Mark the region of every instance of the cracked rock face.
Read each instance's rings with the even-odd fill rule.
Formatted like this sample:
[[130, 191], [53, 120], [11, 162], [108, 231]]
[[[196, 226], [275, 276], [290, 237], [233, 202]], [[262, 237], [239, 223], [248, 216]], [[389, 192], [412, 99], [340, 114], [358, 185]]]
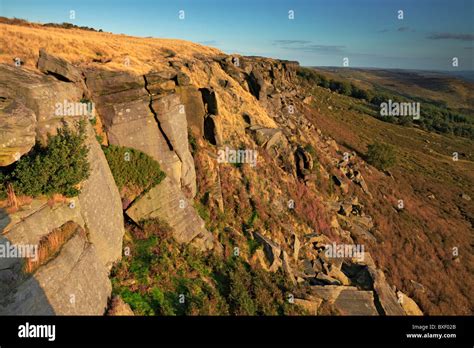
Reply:
[[156, 114], [162, 130], [166, 135], [174, 150], [182, 164], [180, 182], [182, 187], [189, 191], [193, 198], [196, 194], [196, 175], [195, 171], [194, 160], [189, 150], [188, 139], [188, 127], [185, 110], [183, 108], [178, 94], [170, 94], [153, 100], [152, 106]]

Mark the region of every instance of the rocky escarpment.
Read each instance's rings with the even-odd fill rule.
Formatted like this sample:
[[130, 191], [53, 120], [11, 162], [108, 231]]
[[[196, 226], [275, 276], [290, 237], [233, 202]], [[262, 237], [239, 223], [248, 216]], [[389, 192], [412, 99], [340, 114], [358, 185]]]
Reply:
[[[1, 165], [10, 165], [27, 153], [37, 141], [45, 142], [48, 134], [55, 134], [57, 128], [85, 117], [81, 115], [56, 113], [58, 103], [75, 103], [90, 98], [96, 102], [98, 114], [104, 126], [109, 143], [136, 148], [158, 160], [168, 177], [159, 189], [147, 194], [157, 194], [157, 200], [164, 203], [161, 210], [153, 205], [151, 210], [174, 228], [176, 239], [180, 242], [193, 244], [203, 249], [213, 249], [214, 241], [186, 196], [192, 197], [196, 190], [194, 163], [187, 145], [188, 139], [186, 114], [177, 109], [180, 104], [179, 94], [164, 95], [148, 92], [145, 78], [123, 73], [92, 71], [82, 72], [62, 59], [52, 56], [41, 50], [38, 68], [45, 74], [40, 74], [7, 65], [0, 65], [0, 93], [2, 102], [0, 122], [2, 147], [0, 151]], [[121, 258], [124, 222], [120, 195], [92, 126], [88, 122], [86, 144], [89, 150], [90, 177], [82, 183], [80, 196], [58, 202], [38, 198], [14, 212], [0, 211], [1, 244], [6, 248], [11, 245], [36, 245], [62, 234], [62, 230], [74, 223], [74, 232], [61, 242], [58, 251], [46, 262], [30, 272], [25, 272], [23, 258], [0, 258], [1, 297], [0, 314], [103, 314], [112, 289], [107, 275], [113, 263]], [[138, 221], [151, 215], [144, 204], [149, 196], [138, 198], [129, 209], [130, 215]]]
[[[212, 249], [228, 257], [236, 248], [244, 250], [248, 244], [259, 244], [257, 249], [240, 254], [252, 265], [273, 272], [282, 269], [299, 292], [294, 299], [295, 304], [305, 307], [311, 313], [336, 313], [354, 315], [398, 315], [417, 313], [410, 299], [389, 285], [367, 251], [363, 258], [328, 256], [327, 249], [333, 244], [374, 246], [377, 240], [372, 218], [364, 213], [364, 203], [371, 194], [360, 169], [366, 164], [353, 153], [343, 153], [331, 138], [322, 134], [311, 121], [307, 94], [299, 87], [296, 72], [298, 63], [255, 57], [227, 56], [196, 56], [194, 60], [170, 57], [166, 68], [150, 71], [143, 75], [91, 66], [80, 68], [41, 50], [38, 68], [42, 74], [0, 64], [0, 166], [9, 165], [28, 152], [36, 141], [45, 141], [47, 135], [72, 118], [65, 116], [59, 117], [53, 113], [56, 102], [88, 100], [94, 103], [98, 122], [94, 128], [88, 124], [89, 161], [92, 171], [78, 197], [52, 204], [43, 199], [35, 199], [15, 213], [0, 212], [1, 243], [40, 244], [49, 236], [66, 235], [61, 246], [48, 261], [25, 273], [20, 259], [1, 259], [0, 270], [0, 314], [103, 314], [111, 292], [110, 282], [107, 277], [110, 266], [121, 257], [124, 217], [136, 223], [149, 218], [158, 218], [169, 225], [176, 240], [204, 251]], [[167, 176], [161, 183], [124, 205], [94, 131], [104, 136], [102, 143], [135, 148], [149, 155], [159, 163]], [[258, 168], [243, 163], [226, 163], [215, 159], [223, 148], [252, 150], [258, 153]], [[195, 208], [196, 203], [205, 205], [210, 213], [207, 225], [213, 225], [212, 234]], [[333, 193], [323, 192], [317, 184], [328, 184]], [[232, 244], [224, 242], [232, 236]]]
[[[5, 247], [12, 245], [39, 245], [53, 233], [60, 234], [67, 224], [74, 223], [75, 231], [64, 243], [58, 255], [51, 261], [41, 265], [31, 274], [23, 272], [23, 260], [18, 258], [0, 258], [1, 293], [0, 314], [101, 314], [106, 307], [111, 288], [107, 275], [111, 265], [121, 257], [122, 239], [124, 231], [120, 197], [102, 150], [96, 140], [94, 131], [89, 125], [86, 142], [89, 149], [90, 177], [83, 183], [81, 194], [77, 197], [52, 204], [45, 199], [35, 199], [12, 214], [1, 208], [0, 218], [1, 244]], [[58, 126], [75, 121], [73, 117], [57, 117], [55, 104], [64, 100], [80, 100], [84, 92], [79, 87], [52, 77], [26, 71], [13, 67], [2, 65], [0, 69], [0, 93], [4, 101], [0, 119], [2, 134], [6, 139], [14, 139], [17, 143], [8, 142], [2, 147], [3, 165], [7, 165], [17, 160], [31, 148], [35, 141], [45, 141], [47, 133], [54, 134]], [[28, 119], [28, 127], [22, 128], [26, 115]], [[30, 136], [21, 136], [27, 129]], [[17, 114], [18, 110], [22, 110], [22, 114]], [[14, 156], [7, 156], [14, 151]]]

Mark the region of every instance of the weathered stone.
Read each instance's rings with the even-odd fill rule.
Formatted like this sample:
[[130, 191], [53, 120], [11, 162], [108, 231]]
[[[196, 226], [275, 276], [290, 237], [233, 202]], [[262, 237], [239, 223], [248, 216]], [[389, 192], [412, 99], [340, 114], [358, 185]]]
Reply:
[[330, 303], [334, 303], [334, 302], [338, 297], [343, 290], [352, 290], [357, 291], [357, 288], [352, 286], [348, 286], [326, 285], [314, 285], [310, 287], [311, 293], [315, 298], [319, 298]]
[[86, 242], [84, 238], [85, 233], [76, 233], [71, 239], [64, 244], [59, 254], [53, 259], [39, 268], [32, 276], [25, 276], [21, 278], [20, 283], [14, 284], [15, 287], [0, 297], [0, 314], [5, 315], [102, 315], [107, 305], [107, 300], [111, 292], [111, 286], [107, 270], [97, 255], [95, 245]]
[[292, 235], [293, 241], [293, 258], [295, 262], [298, 260], [299, 252], [300, 252], [301, 244], [297, 235], [295, 234]]
[[173, 80], [170, 80], [150, 85], [147, 85], [147, 89], [151, 95], [156, 95], [171, 92], [175, 90], [176, 84]]
[[289, 262], [289, 258], [288, 254], [284, 251], [282, 251], [282, 267], [285, 272], [290, 280], [293, 284], [294, 285], [296, 285], [296, 281], [294, 273], [291, 266]]
[[350, 280], [349, 279], [339, 268], [334, 265], [331, 265], [330, 268], [330, 272], [329, 270], [328, 276], [338, 280], [343, 285], [348, 285], [350, 284]]
[[122, 240], [124, 233], [124, 225], [121, 198], [104, 154], [95, 137], [94, 131], [88, 123], [87, 130], [88, 130], [86, 143], [89, 149], [88, 159], [91, 170], [89, 178], [83, 183], [80, 195], [78, 197], [81, 207], [81, 214], [87, 227], [90, 241], [95, 245], [98, 256], [107, 268], [111, 267], [113, 263], [121, 258], [122, 248]]
[[163, 83], [164, 82], [175, 79], [177, 75], [176, 71], [172, 69], [162, 69], [164, 70], [156, 71], [150, 71], [149, 73], [145, 74], [145, 78], [148, 86], [150, 85]]
[[204, 221], [202, 220], [176, 184], [170, 178], [165, 178], [163, 181], [134, 202], [126, 211], [127, 215], [136, 222], [146, 219], [157, 218], [166, 222], [173, 230], [173, 237], [180, 243], [190, 243], [203, 250], [212, 249], [214, 244], [214, 238], [212, 234], [206, 230]]
[[356, 316], [361, 315], [378, 315], [378, 313], [374, 303], [374, 297], [372, 291], [365, 291], [349, 289], [343, 289], [337, 298], [334, 303], [334, 307], [338, 310], [341, 315], [352, 315]]
[[187, 192], [189, 192], [191, 197], [194, 197], [196, 193], [196, 176], [194, 164], [194, 160], [189, 150], [188, 135], [188, 126], [185, 112], [181, 108], [181, 102], [178, 94], [170, 94], [153, 100], [152, 107], [156, 114], [162, 130], [171, 144], [174, 151], [177, 155], [182, 163], [180, 180], [181, 186], [185, 188]]
[[266, 99], [267, 93], [266, 89], [267, 85], [263, 76], [260, 71], [259, 71], [255, 69], [247, 76], [247, 81], [249, 90], [252, 95], [258, 100], [261, 101], [265, 101]]
[[268, 238], [264, 236], [258, 232], [254, 232], [255, 238], [262, 244], [264, 248], [265, 254], [271, 265], [269, 269], [271, 272], [275, 272], [282, 264], [280, 259], [281, 251], [282, 253], [281, 247]]
[[304, 278], [312, 278], [316, 276], [316, 271], [314, 270], [312, 262], [309, 260], [303, 260], [301, 263], [302, 274], [300, 275]]
[[55, 56], [48, 54], [43, 48], [39, 50], [38, 69], [46, 74], [50, 74], [61, 80], [73, 82], [78, 82], [82, 81], [82, 75], [79, 69], [78, 69], [69, 63], [65, 60]]
[[204, 118], [206, 113], [202, 97], [202, 95], [197, 87], [190, 86], [176, 88], [176, 91], [179, 95], [185, 111], [188, 125], [195, 136], [202, 137], [204, 136]]
[[368, 269], [373, 281], [373, 286], [374, 290], [377, 294], [380, 304], [383, 310], [385, 315], [405, 315], [405, 312], [398, 301], [395, 291], [389, 286], [385, 279], [384, 273], [380, 270], [378, 270], [373, 267], [369, 267]]
[[317, 274], [315, 278], [317, 282], [317, 283], [321, 284], [336, 285], [342, 285], [342, 282], [339, 280], [333, 277], [332, 277], [320, 272], [320, 273]]
[[313, 160], [311, 154], [307, 151], [301, 147], [298, 147], [296, 151], [295, 152], [295, 158], [296, 172], [298, 177], [303, 178], [312, 170], [313, 166]]
[[191, 84], [191, 80], [189, 76], [186, 74], [182, 72], [179, 72], [176, 79], [179, 86], [187, 86]]
[[110, 144], [134, 148], [147, 154], [157, 160], [167, 175], [177, 182], [181, 181], [181, 169], [182, 165], [180, 159], [170, 147], [165, 136], [160, 130], [150, 107], [150, 97], [145, 88], [145, 82], [143, 78], [123, 72], [114, 72], [94, 71], [87, 73], [87, 84], [97, 105], [97, 109], [105, 127]]
[[57, 104], [65, 101], [70, 102], [79, 102], [82, 97], [82, 90], [74, 84], [60, 81], [50, 76], [43, 75], [24, 69], [19, 69], [15, 67], [3, 64], [0, 64], [0, 93], [7, 95], [4, 106], [9, 104], [8, 99], [13, 99], [16, 103], [21, 104], [32, 111], [23, 110], [26, 112], [33, 112], [36, 117], [36, 138], [42, 140], [46, 139], [46, 133], [54, 134], [56, 130], [56, 125], [60, 124], [65, 117], [74, 118], [66, 115], [61, 115], [57, 113]]
[[256, 125], [248, 127], [248, 130], [253, 136], [257, 144], [258, 145], [269, 149], [274, 146], [285, 146], [288, 144], [286, 138], [283, 133], [281, 129], [271, 128], [267, 128]]
[[23, 155], [31, 150], [35, 143], [36, 131], [36, 117], [33, 111], [21, 103], [6, 96], [5, 91], [0, 87], [0, 112], [0, 166], [6, 166], [11, 164], [19, 159]]
[[97, 69], [86, 72], [86, 78], [87, 86], [96, 96], [103, 96], [121, 92], [137, 90], [143, 96], [147, 94], [145, 90], [141, 90], [145, 87], [145, 82], [144, 77], [121, 71], [117, 71], [99, 70]]

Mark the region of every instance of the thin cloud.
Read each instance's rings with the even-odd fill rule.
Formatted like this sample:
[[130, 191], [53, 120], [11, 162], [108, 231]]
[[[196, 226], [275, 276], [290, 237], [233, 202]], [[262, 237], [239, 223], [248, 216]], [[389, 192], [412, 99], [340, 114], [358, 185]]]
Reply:
[[474, 41], [474, 36], [473, 34], [453, 33], [448, 33], [444, 32], [446, 33], [433, 33], [427, 36], [428, 39], [435, 40], [450, 40], [469, 41]]
[[202, 45], [209, 46], [217, 46], [219, 43], [215, 40], [210, 40], [206, 41], [199, 41], [198, 43]]
[[272, 43], [275, 45], [303, 45], [311, 43], [311, 41], [303, 40], [276, 40]]
[[272, 44], [280, 46], [280, 48], [288, 50], [293, 50], [309, 52], [315, 52], [329, 54], [338, 53], [342, 53], [346, 47], [341, 45], [325, 45], [315, 44], [310, 41], [304, 40], [275, 40]]
[[400, 27], [396, 30], [399, 32], [405, 32], [410, 30], [410, 28], [406, 26], [402, 26], [404, 27]]

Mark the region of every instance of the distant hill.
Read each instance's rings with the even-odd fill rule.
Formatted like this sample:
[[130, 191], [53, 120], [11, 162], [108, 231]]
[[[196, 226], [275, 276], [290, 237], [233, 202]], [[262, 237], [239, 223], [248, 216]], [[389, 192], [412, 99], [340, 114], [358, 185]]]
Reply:
[[416, 70], [387, 69], [324, 67], [315, 67], [315, 69], [324, 74], [330, 78], [340, 77], [342, 79], [347, 79], [359, 86], [382, 90], [388, 90], [403, 96], [416, 97], [432, 101], [446, 103], [447, 106], [456, 109], [462, 109], [473, 110], [474, 102], [472, 91], [474, 88], [474, 84], [469, 81], [469, 77], [474, 77], [473, 73], [465, 72], [454, 73], [450, 72], [440, 72]]

